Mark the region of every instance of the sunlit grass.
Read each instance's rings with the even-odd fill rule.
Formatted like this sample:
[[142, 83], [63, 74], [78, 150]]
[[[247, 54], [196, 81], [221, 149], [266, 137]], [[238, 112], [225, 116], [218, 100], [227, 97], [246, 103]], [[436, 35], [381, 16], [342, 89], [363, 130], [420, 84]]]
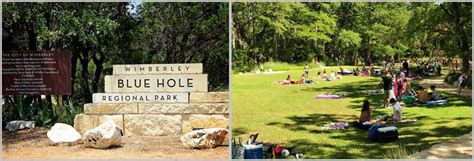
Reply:
[[[398, 143], [372, 143], [367, 141], [367, 132], [353, 128], [337, 131], [322, 131], [320, 127], [332, 121], [340, 121], [351, 122], [357, 119], [363, 100], [370, 100], [374, 109], [373, 116], [391, 114], [391, 108], [381, 108], [383, 95], [366, 96], [366, 90], [378, 89], [379, 77], [364, 77], [344, 76], [343, 80], [331, 81], [324, 81], [317, 79], [316, 73], [323, 70], [311, 68], [310, 77], [318, 84], [306, 85], [292, 85], [286, 86], [272, 85], [272, 82], [283, 80], [287, 75], [291, 75], [293, 79], [298, 79], [303, 73], [302, 69], [295, 70], [277, 74], [235, 74], [232, 78], [232, 118], [233, 136], [247, 138], [250, 133], [260, 132], [259, 140], [267, 144], [275, 144], [292, 147], [298, 153], [303, 153], [306, 158], [382, 158], [387, 151], [398, 147]], [[450, 105], [438, 107], [403, 107], [405, 118], [417, 118], [418, 122], [398, 125], [401, 140], [406, 148], [422, 149], [427, 148], [434, 144], [462, 135], [471, 131], [471, 112], [471, 98], [460, 98], [453, 95], [448, 95], [450, 99]], [[317, 94], [328, 93], [348, 93], [349, 97], [342, 99], [313, 99]], [[328, 68], [327, 72], [339, 70], [337, 68]], [[355, 67], [345, 67], [350, 69]]]

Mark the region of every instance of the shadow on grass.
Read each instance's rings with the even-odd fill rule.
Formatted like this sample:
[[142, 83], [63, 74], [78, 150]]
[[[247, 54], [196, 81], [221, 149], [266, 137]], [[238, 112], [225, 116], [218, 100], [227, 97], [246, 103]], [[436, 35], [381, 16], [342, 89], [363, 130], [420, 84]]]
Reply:
[[[318, 158], [347, 159], [356, 157], [361, 158], [381, 158], [386, 153], [388, 149], [398, 146], [398, 142], [382, 143], [376, 143], [368, 141], [367, 136], [367, 131], [350, 126], [344, 130], [334, 130], [330, 131], [314, 130], [314, 128], [305, 128], [312, 126], [321, 127], [325, 124], [335, 121], [351, 122], [351, 120], [357, 120], [357, 117], [352, 115], [328, 114], [311, 114], [303, 116], [291, 116], [287, 117], [291, 122], [271, 122], [266, 125], [271, 126], [276, 126], [280, 128], [285, 128], [294, 131], [306, 131], [312, 135], [327, 135], [328, 138], [339, 140], [344, 143], [340, 146], [333, 142], [313, 142], [309, 140], [301, 139], [291, 140], [285, 144], [290, 147], [297, 153], [309, 154], [308, 158]], [[434, 119], [428, 116], [416, 116], [410, 113], [406, 113], [405, 117], [418, 119], [419, 121], [415, 122], [398, 124], [392, 125], [397, 127], [399, 131], [399, 142], [402, 142], [406, 148], [420, 150], [428, 148], [435, 144], [445, 141], [450, 138], [460, 136], [471, 131], [471, 126], [466, 125], [451, 127], [445, 126], [440, 124], [450, 123], [446, 120], [433, 122], [442, 126], [431, 129], [419, 129], [428, 124], [423, 122], [423, 120]], [[458, 117], [454, 120], [466, 121], [470, 120], [470, 117]], [[382, 112], [374, 111], [374, 115], [383, 115]]]
[[232, 128], [232, 134], [233, 136], [237, 136], [245, 134], [248, 134], [248, 130], [247, 129], [242, 127], [237, 127], [239, 128]]

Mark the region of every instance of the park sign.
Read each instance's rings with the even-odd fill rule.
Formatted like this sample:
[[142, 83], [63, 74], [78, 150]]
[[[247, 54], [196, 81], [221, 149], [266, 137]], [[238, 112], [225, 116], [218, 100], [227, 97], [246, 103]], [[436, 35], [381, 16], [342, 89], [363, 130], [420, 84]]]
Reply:
[[2, 94], [5, 95], [70, 95], [71, 91], [71, 53], [67, 51], [16, 51], [12, 52], [2, 52]]
[[76, 115], [74, 121], [74, 128], [82, 134], [108, 120], [116, 123], [123, 131], [124, 136], [151, 136], [180, 135], [191, 131], [197, 128], [228, 128], [228, 115], [229, 96], [227, 92], [208, 92], [207, 74], [203, 74], [202, 64], [129, 64], [125, 65], [113, 65], [113, 74], [104, 76], [104, 89], [105, 93], [94, 93], [92, 103], [88, 103], [84, 105], [84, 113]]

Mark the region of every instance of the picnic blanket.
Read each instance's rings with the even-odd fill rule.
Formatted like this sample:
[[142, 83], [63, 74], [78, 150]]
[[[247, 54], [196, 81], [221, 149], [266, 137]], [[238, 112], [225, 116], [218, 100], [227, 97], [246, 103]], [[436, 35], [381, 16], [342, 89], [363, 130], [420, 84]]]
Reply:
[[443, 105], [448, 103], [448, 100], [446, 99], [442, 99], [438, 100], [435, 100], [426, 102], [425, 105], [429, 106], [434, 105]]
[[330, 77], [323, 79], [327, 81], [332, 81], [334, 79]]
[[332, 122], [328, 124], [327, 124], [322, 127], [323, 130], [330, 130], [345, 129], [349, 124], [346, 122]]
[[315, 99], [340, 99], [345, 97], [345, 95], [341, 94], [321, 94], [317, 96], [316, 95]]
[[448, 99], [438, 99], [440, 100], [426, 101], [428, 102], [421, 104], [422, 103], [417, 103], [407, 104], [410, 106], [429, 106], [440, 105], [444, 105], [448, 104]]

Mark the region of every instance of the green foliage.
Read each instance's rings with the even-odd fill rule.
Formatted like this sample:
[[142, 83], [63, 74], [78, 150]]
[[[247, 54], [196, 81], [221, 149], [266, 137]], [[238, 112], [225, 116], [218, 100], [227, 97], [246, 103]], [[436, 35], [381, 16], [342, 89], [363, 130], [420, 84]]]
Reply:
[[471, 28], [471, 3], [443, 3], [439, 4], [431, 3], [368, 3], [364, 2], [352, 3], [302, 3], [292, 2], [290, 3], [235, 3], [233, 11], [233, 31], [234, 39], [233, 66], [254, 66], [271, 60], [292, 63], [300, 63], [315, 58], [319, 61], [331, 64], [355, 64], [360, 59], [365, 62], [375, 62], [390, 59], [398, 60], [409, 57], [416, 57], [431, 56], [438, 51], [445, 51], [448, 56], [462, 56], [463, 62], [468, 62], [468, 51], [471, 47], [471, 37], [470, 32]]
[[233, 55], [233, 60], [236, 66], [246, 65], [247, 66], [254, 66], [271, 60], [269, 59], [291, 63], [299, 63], [310, 60], [316, 53], [314, 44], [318, 42], [323, 42], [332, 41], [330, 35], [334, 33], [334, 27], [336, 24], [334, 16], [328, 14], [323, 12], [317, 12], [311, 9], [310, 5], [302, 3], [235, 3], [233, 18], [234, 24], [234, 37], [235, 47]]
[[5, 106], [7, 106], [7, 109], [11, 109], [13, 110], [13, 114], [15, 118], [20, 119], [31, 120], [36, 110], [36, 105], [35, 100], [28, 100], [23, 96], [15, 96], [11, 97], [5, 97]]
[[70, 101], [65, 102], [63, 106], [64, 106], [65, 110], [63, 118], [65, 118], [65, 123], [70, 125], [73, 126], [74, 124], [74, 119], [76, 115], [81, 113], [82, 111], [81, 105], [77, 106], [74, 105], [73, 101], [69, 100]]
[[6, 101], [4, 105], [4, 121], [17, 120], [31, 120], [35, 121], [37, 126], [46, 126], [52, 124], [57, 119], [57, 115], [51, 108], [51, 104], [44, 100], [39, 103], [38, 98], [34, 98], [22, 96], [4, 96]]
[[34, 118], [34, 120], [37, 126], [49, 126], [55, 123], [55, 122], [58, 118], [58, 113], [47, 107], [51, 107], [48, 105], [43, 105], [43, 107], [39, 108], [42, 110], [38, 111], [38, 112]]

